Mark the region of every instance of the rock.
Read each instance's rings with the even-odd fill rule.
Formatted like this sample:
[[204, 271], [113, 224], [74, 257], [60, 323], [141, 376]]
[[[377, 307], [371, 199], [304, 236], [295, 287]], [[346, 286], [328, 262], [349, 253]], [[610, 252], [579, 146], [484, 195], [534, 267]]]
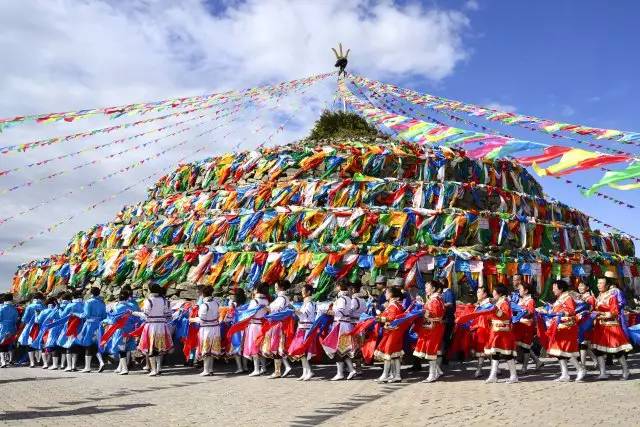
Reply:
[[63, 294], [69, 291], [69, 290], [66, 286], [62, 286], [54, 289], [48, 296], [55, 298], [58, 298]]
[[197, 300], [198, 297], [197, 292], [195, 289], [189, 289], [187, 290], [182, 290], [179, 295], [181, 299], [190, 300]]
[[180, 290], [195, 289], [196, 287], [196, 285], [194, 283], [190, 282], [182, 282], [175, 286], [175, 289]]

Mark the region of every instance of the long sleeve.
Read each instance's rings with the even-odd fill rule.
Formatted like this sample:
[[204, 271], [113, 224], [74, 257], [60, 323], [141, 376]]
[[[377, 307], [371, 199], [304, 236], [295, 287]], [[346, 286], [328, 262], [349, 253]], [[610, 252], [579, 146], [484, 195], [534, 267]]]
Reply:
[[151, 313], [152, 305], [151, 301], [149, 299], [145, 299], [143, 304], [142, 311], [144, 315], [148, 317]]
[[36, 316], [36, 323], [41, 324], [42, 324], [46, 321], [49, 316], [51, 312], [51, 310], [50, 309], [46, 309], [42, 311]]
[[403, 310], [396, 304], [391, 303], [385, 310], [381, 315], [381, 316], [386, 322], [390, 322], [401, 316], [403, 314]]
[[200, 303], [198, 307], [198, 318], [201, 319], [206, 318], [208, 310], [208, 305], [205, 303]]
[[284, 310], [288, 304], [288, 299], [284, 296], [279, 296], [269, 305], [270, 312], [275, 313]]
[[100, 316], [101, 320], [103, 320], [107, 317], [106, 304], [102, 301], [100, 301]]
[[335, 315], [336, 321], [344, 318], [348, 318], [350, 315], [350, 305], [345, 297], [339, 297], [334, 304], [333, 310]]
[[304, 315], [308, 321], [312, 321], [315, 319], [316, 313], [316, 304], [312, 302], [305, 304], [302, 308], [302, 313], [303, 311]]
[[32, 305], [30, 305], [26, 307], [21, 320], [22, 323], [26, 323], [30, 322], [30, 321], [34, 315], [34, 309]]
[[566, 316], [574, 316], [576, 312], [576, 307], [575, 302], [573, 298], [566, 298], [566, 299], [563, 303], [563, 309], [564, 311]]
[[495, 314], [496, 318], [500, 320], [510, 320], [512, 317], [512, 313], [510, 305], [510, 302], [506, 299], [505, 299], [500, 303], [499, 303], [497, 307], [498, 309]]
[[619, 309], [618, 307], [616, 295], [612, 295], [607, 298], [604, 302], [597, 305], [597, 310], [601, 315], [602, 317], [609, 318], [613, 318], [619, 316]]
[[83, 316], [85, 319], [91, 316], [91, 310], [92, 308], [91, 299], [84, 304], [83, 315]]
[[439, 298], [435, 298], [428, 302], [427, 309], [428, 317], [433, 319], [436, 318], [442, 318], [444, 315], [446, 310], [443, 301]]
[[525, 310], [529, 316], [533, 316], [535, 312], [535, 303], [532, 297], [527, 302], [524, 307]]

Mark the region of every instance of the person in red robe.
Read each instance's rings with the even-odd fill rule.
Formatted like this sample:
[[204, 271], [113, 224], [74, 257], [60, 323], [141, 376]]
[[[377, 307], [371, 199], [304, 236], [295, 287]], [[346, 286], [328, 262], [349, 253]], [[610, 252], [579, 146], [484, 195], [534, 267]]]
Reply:
[[485, 355], [491, 356], [491, 372], [485, 383], [496, 383], [500, 361], [504, 360], [506, 361], [510, 372], [510, 376], [506, 383], [513, 383], [518, 382], [515, 360], [516, 352], [516, 346], [514, 336], [512, 329], [512, 312], [508, 296], [509, 292], [505, 285], [499, 284], [493, 290], [493, 296], [495, 300], [495, 308], [489, 316], [490, 322], [490, 327], [489, 336], [485, 348]]
[[[475, 378], [479, 378], [482, 374], [482, 368], [485, 357], [484, 349], [488, 338], [490, 325], [488, 317], [483, 316], [477, 318], [472, 321], [470, 329], [472, 334], [472, 355], [478, 359], [477, 367], [474, 376]], [[492, 302], [487, 285], [480, 285], [476, 291], [477, 301], [475, 311], [482, 310], [493, 303]]]
[[[388, 302], [385, 310], [375, 319], [380, 323], [384, 325], [383, 336], [374, 353], [374, 357], [384, 363], [382, 375], [375, 380], [378, 382], [398, 382], [402, 381], [401, 374], [401, 360], [404, 353], [403, 348], [404, 334], [407, 328], [397, 327], [392, 327], [390, 323], [404, 314], [404, 309], [401, 301], [402, 295], [400, 288], [396, 287], [386, 288], [385, 295]], [[390, 374], [391, 370], [394, 373]]]
[[444, 329], [443, 317], [445, 313], [445, 307], [441, 292], [444, 286], [441, 282], [434, 280], [427, 284], [426, 291], [429, 298], [425, 305], [425, 310], [424, 317], [416, 329], [418, 337], [413, 355], [429, 361], [429, 376], [424, 382], [435, 382], [441, 374], [437, 365], [437, 359], [441, 352]]
[[598, 364], [600, 372], [598, 379], [604, 379], [608, 378], [605, 359], [606, 355], [611, 355], [619, 360], [622, 370], [622, 379], [626, 381], [629, 377], [629, 369], [625, 355], [633, 349], [620, 323], [619, 316], [624, 314], [620, 312], [621, 308], [618, 298], [616, 294], [617, 290], [612, 289], [612, 278], [599, 278], [597, 283], [599, 294], [597, 298], [595, 308], [597, 315], [592, 333], [592, 340], [591, 344], [597, 356]]
[[522, 373], [527, 374], [529, 358], [533, 358], [536, 365], [536, 370], [540, 368], [542, 364], [536, 354], [531, 351], [534, 339], [535, 333], [534, 317], [536, 304], [534, 299], [531, 295], [530, 288], [530, 284], [520, 281], [517, 290], [520, 296], [518, 304], [526, 313], [519, 321], [513, 324], [513, 330], [517, 348], [522, 354]]
[[576, 369], [577, 373], [576, 382], [582, 382], [586, 372], [584, 368], [576, 359], [579, 355], [578, 332], [579, 334], [576, 313], [576, 306], [575, 301], [569, 292], [569, 286], [567, 282], [563, 280], [557, 280], [553, 283], [552, 290], [556, 299], [549, 312], [556, 315], [550, 322], [547, 331], [549, 339], [547, 354], [557, 358], [559, 362], [561, 370], [561, 375], [554, 381], [565, 382], [570, 381], [568, 366], [568, 360], [572, 363]]

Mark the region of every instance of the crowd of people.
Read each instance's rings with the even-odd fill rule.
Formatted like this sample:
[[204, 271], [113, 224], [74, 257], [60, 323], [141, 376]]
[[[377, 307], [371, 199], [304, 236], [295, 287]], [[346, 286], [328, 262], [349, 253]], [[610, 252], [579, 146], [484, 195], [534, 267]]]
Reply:
[[[214, 296], [212, 287], [199, 287], [199, 298], [196, 302], [168, 300], [159, 284], [150, 284], [140, 306], [130, 287], [123, 287], [116, 302], [105, 304], [97, 287], [91, 288], [88, 300], [80, 290], [61, 293], [57, 298], [34, 293], [26, 305], [15, 304], [13, 294], [3, 294], [0, 309], [0, 368], [27, 365], [51, 370], [78, 371], [78, 357], [84, 356], [83, 372], [104, 372], [105, 361], [118, 361], [114, 373], [127, 375], [137, 356], [150, 377], [163, 373], [163, 357], [181, 351], [186, 361], [202, 366], [202, 376], [213, 376], [215, 359], [235, 360], [237, 374], [247, 373], [252, 377], [268, 374], [270, 378], [288, 377], [292, 371], [292, 363], [301, 363], [302, 371], [297, 380], [307, 381], [314, 377], [314, 364], [327, 359], [335, 361], [335, 374], [330, 380], [351, 379], [361, 374], [364, 365], [382, 362], [382, 372], [376, 382], [401, 382], [403, 377], [402, 358], [413, 363], [412, 369], [420, 369], [423, 362], [428, 363], [428, 375], [424, 382], [438, 381], [450, 360], [475, 361], [475, 378], [482, 378], [484, 361], [491, 361], [486, 383], [497, 383], [501, 362], [509, 369], [507, 383], [518, 382], [518, 374], [526, 374], [532, 361], [536, 370], [542, 366], [541, 356], [557, 359], [560, 373], [556, 381], [570, 381], [569, 364], [575, 369], [575, 382], [583, 381], [587, 372], [587, 358], [591, 358], [597, 368], [597, 379], [607, 379], [607, 367], [614, 359], [619, 363], [624, 381], [630, 377], [627, 356], [638, 343], [637, 315], [629, 312], [624, 295], [611, 277], [598, 278], [595, 295], [583, 281], [574, 288], [565, 280], [553, 281], [554, 302], [536, 301], [530, 283], [518, 275], [511, 278], [509, 285], [477, 286], [475, 305], [457, 302], [453, 291], [438, 280], [428, 282], [423, 291], [403, 288], [401, 279], [390, 281], [378, 276], [373, 292], [363, 290], [360, 283], [338, 282], [334, 301], [315, 303], [311, 285], [292, 286], [287, 281], [258, 285], [249, 300], [241, 287], [224, 298]], [[519, 372], [516, 363], [522, 361]]]

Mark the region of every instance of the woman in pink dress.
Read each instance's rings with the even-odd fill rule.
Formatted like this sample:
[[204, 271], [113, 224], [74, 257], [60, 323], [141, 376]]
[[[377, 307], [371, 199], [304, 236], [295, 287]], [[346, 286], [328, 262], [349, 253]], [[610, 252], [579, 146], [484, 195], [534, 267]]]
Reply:
[[248, 376], [258, 376], [267, 371], [266, 370], [264, 357], [260, 355], [261, 342], [256, 341], [261, 336], [262, 325], [269, 303], [268, 297], [269, 287], [267, 283], [261, 283], [256, 289], [254, 293], [254, 298], [249, 302], [248, 310], [257, 309], [257, 311], [251, 320], [244, 333], [243, 350], [243, 356], [248, 359], [252, 359], [254, 366], [254, 370]]

